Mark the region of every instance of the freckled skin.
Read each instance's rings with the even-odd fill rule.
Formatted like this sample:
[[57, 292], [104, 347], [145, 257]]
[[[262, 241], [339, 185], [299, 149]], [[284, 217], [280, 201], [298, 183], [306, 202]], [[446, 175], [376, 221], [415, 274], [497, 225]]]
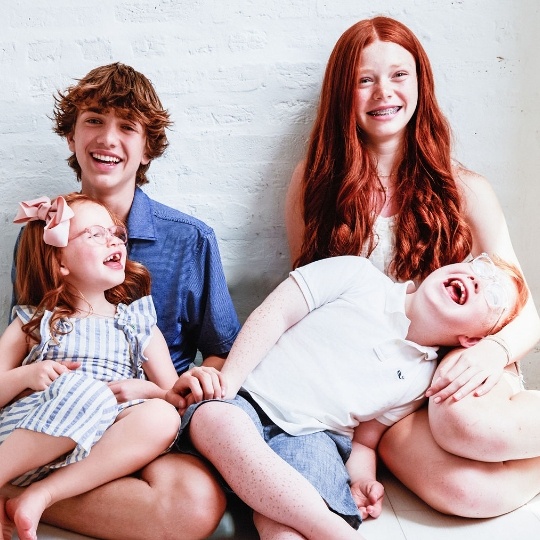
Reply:
[[[325, 540], [332, 538], [363, 540], [362, 536], [339, 516], [330, 511], [314, 487], [299, 473], [272, 451], [262, 438], [246, 413], [233, 405], [217, 402], [208, 402], [199, 407], [191, 419], [190, 428], [191, 439], [196, 448], [213, 463], [230, 486], [255, 512], [255, 520], [261, 539], [298, 539], [305, 538]], [[221, 429], [215, 430], [217, 424]]]

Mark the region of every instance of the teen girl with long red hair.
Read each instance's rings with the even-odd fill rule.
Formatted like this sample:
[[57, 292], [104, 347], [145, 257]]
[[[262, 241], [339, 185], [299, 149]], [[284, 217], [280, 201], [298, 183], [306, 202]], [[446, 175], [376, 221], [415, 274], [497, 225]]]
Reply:
[[[428, 57], [415, 35], [402, 23], [384, 16], [357, 22], [340, 37], [330, 57], [323, 83], [320, 102], [306, 157], [295, 169], [287, 197], [286, 220], [291, 256], [295, 267], [326, 257], [349, 254], [365, 255], [395, 280], [421, 280], [433, 269], [487, 252], [518, 264], [501, 207], [490, 184], [482, 177], [464, 168], [451, 158], [451, 130], [435, 99], [433, 75]], [[502, 514], [523, 505], [540, 492], [540, 431], [535, 412], [540, 409], [539, 393], [522, 390], [516, 364], [540, 338], [540, 321], [531, 298], [522, 313], [504, 329], [467, 350], [456, 349], [443, 358], [429, 390], [429, 416], [427, 407], [402, 419], [385, 434], [378, 451], [391, 471], [426, 502], [442, 512], [472, 517], [487, 517]]]

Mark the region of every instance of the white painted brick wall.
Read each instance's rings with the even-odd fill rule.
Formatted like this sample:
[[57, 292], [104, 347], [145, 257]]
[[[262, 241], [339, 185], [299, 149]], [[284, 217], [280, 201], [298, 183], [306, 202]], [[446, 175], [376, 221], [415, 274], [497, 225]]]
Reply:
[[357, 20], [381, 13], [399, 18], [417, 33], [433, 61], [440, 102], [453, 125], [458, 160], [490, 178], [505, 210], [515, 246], [537, 301], [540, 305], [540, 259], [537, 235], [540, 225], [538, 172], [540, 168], [540, 72], [539, 51], [540, 3], [527, 0], [253, 0], [107, 0], [95, 3], [77, 0], [0, 0], [0, 219], [2, 234], [0, 261], [0, 330], [5, 326], [11, 291], [10, 278], [11, 251], [18, 227], [11, 223], [18, 200], [45, 194], [53, 195], [78, 188], [65, 161], [69, 154], [65, 143], [51, 131], [52, 94], [98, 65], [120, 60], [149, 75], [175, 122], [166, 155], [151, 165], [148, 192], [155, 198], [205, 220], [216, 229], [231, 292], [242, 320], [286, 274], [289, 264], [283, 222], [283, 199], [294, 165], [301, 158], [312, 121], [325, 64], [337, 37]]

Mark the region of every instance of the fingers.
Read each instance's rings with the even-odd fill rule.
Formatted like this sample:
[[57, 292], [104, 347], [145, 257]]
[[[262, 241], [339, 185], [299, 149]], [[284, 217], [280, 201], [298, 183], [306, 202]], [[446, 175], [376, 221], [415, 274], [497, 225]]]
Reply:
[[382, 484], [376, 480], [368, 482], [363, 488], [360, 483], [351, 488], [352, 493], [358, 508], [361, 518], [365, 519], [369, 517], [376, 518], [381, 514], [384, 497], [384, 488]]
[[373, 518], [378, 518], [382, 511], [382, 506], [384, 495], [384, 488], [382, 484], [378, 482], [374, 482], [371, 486], [368, 493], [368, 499], [369, 503], [366, 507], [367, 516], [368, 515]]
[[178, 410], [182, 412], [186, 409], [186, 400], [178, 393], [171, 389], [166, 393], [165, 397], [166, 401], [172, 405]]
[[75, 361], [57, 361], [56, 363], [60, 364], [64, 366], [69, 370], [74, 370], [78, 369], [81, 365], [81, 362]]
[[445, 388], [438, 392], [431, 395], [433, 402], [437, 404], [451, 398], [457, 401], [462, 399], [473, 392], [478, 396], [482, 395], [490, 391], [496, 384], [500, 378], [500, 374], [491, 374], [485, 370], [478, 371], [474, 369], [469, 369], [448, 384]]
[[208, 367], [195, 367], [181, 377], [185, 376], [185, 382], [195, 401], [200, 401], [204, 399], [221, 399], [225, 394], [224, 388], [222, 386], [222, 378], [221, 373], [214, 368]]

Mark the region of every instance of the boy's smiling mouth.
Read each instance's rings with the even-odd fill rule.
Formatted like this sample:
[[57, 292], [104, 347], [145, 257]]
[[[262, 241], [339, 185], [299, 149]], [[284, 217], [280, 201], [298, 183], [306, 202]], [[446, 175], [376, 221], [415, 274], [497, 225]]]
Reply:
[[451, 299], [456, 303], [460, 305], [466, 304], [468, 294], [467, 290], [464, 284], [461, 279], [455, 278], [451, 278], [444, 283], [444, 286], [448, 293]]
[[121, 160], [120, 158], [113, 156], [100, 154], [98, 153], [92, 153], [91, 155], [94, 160], [105, 163], [110, 164], [115, 164], [120, 162]]

